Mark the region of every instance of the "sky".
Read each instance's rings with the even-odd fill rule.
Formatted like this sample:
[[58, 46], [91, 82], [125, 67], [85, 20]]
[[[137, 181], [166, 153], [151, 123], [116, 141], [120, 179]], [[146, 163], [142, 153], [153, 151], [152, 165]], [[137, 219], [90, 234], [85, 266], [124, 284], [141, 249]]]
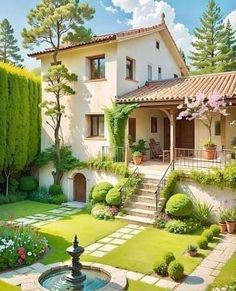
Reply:
[[[200, 25], [200, 18], [207, 5], [208, 0], [120, 0], [87, 0], [87, 2], [97, 10], [93, 20], [86, 24], [92, 28], [93, 33], [97, 34], [101, 34], [154, 25], [159, 23], [162, 12], [166, 14], [166, 22], [178, 46], [182, 48], [187, 54], [191, 49], [191, 43], [193, 36], [194, 29]], [[5, 18], [9, 20], [15, 31], [15, 36], [18, 40], [24, 60], [24, 65], [30, 69], [40, 66], [40, 63], [26, 56], [30, 51], [22, 48], [21, 30], [27, 26], [26, 17], [30, 9], [35, 7], [41, 0], [0, 0], [0, 22]], [[229, 18], [234, 28], [236, 29], [236, 0], [216, 0], [216, 3], [221, 7], [224, 21]], [[40, 49], [36, 46], [35, 50]]]

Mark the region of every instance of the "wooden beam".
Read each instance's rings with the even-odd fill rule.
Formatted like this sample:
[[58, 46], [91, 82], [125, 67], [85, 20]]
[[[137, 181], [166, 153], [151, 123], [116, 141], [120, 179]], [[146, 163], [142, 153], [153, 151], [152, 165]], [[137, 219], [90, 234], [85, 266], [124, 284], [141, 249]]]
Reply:
[[175, 156], [175, 150], [176, 134], [176, 109], [171, 109], [170, 112], [170, 159], [171, 161], [174, 160]]

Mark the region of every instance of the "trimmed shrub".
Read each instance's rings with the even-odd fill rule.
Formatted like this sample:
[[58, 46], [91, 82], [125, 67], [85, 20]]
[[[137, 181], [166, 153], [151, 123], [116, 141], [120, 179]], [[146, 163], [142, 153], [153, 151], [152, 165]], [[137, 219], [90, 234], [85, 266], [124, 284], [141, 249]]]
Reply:
[[106, 201], [109, 205], [113, 206], [117, 206], [120, 205], [121, 201], [121, 196], [119, 191], [118, 188], [114, 187], [115, 188], [110, 189], [106, 196]]
[[66, 196], [62, 193], [60, 194], [59, 194], [52, 196], [48, 197], [48, 201], [47, 201], [48, 203], [60, 205], [61, 204], [67, 202], [67, 200]]
[[202, 236], [197, 240], [197, 243], [200, 249], [207, 249], [208, 245], [208, 241], [207, 241], [206, 237]]
[[111, 183], [107, 182], [101, 182], [95, 186], [92, 195], [92, 199], [93, 197], [94, 202], [105, 202], [106, 196], [109, 191], [110, 190], [114, 187], [113, 186]]
[[214, 237], [218, 237], [220, 234], [220, 227], [216, 224], [212, 224], [210, 227], [210, 229], [212, 232], [214, 236]]
[[168, 253], [164, 254], [163, 258], [166, 263], [167, 266], [173, 261], [175, 260], [175, 256], [174, 256], [173, 252], [166, 252]]
[[195, 219], [191, 218], [185, 218], [181, 220], [179, 220], [173, 219], [168, 221], [165, 226], [167, 231], [172, 233], [176, 233], [183, 234], [191, 233], [197, 230], [201, 227], [200, 223]]
[[171, 278], [176, 281], [178, 281], [183, 278], [184, 272], [184, 268], [183, 264], [182, 264], [179, 262], [175, 260], [171, 262], [168, 268], [168, 273]]
[[9, 203], [9, 196], [0, 195], [0, 205]]
[[189, 196], [188, 196], [184, 194], [175, 194], [169, 199], [166, 205], [166, 212], [176, 217], [180, 217], [189, 216], [193, 213], [193, 204]]
[[26, 176], [22, 177], [19, 181], [19, 188], [23, 191], [28, 191], [26, 192], [34, 191], [36, 190], [38, 186], [38, 182], [34, 177], [30, 176]]
[[54, 184], [49, 187], [49, 192], [52, 196], [56, 196], [61, 194], [63, 193], [62, 189], [60, 185], [58, 185]]
[[158, 261], [154, 264], [153, 268], [154, 272], [158, 274], [159, 275], [164, 276], [168, 276], [168, 272], [167, 271], [168, 267], [165, 261], [166, 260], [162, 260]]
[[207, 229], [202, 232], [202, 236], [206, 238], [208, 242], [211, 242], [212, 241], [214, 236], [212, 231], [209, 229]]

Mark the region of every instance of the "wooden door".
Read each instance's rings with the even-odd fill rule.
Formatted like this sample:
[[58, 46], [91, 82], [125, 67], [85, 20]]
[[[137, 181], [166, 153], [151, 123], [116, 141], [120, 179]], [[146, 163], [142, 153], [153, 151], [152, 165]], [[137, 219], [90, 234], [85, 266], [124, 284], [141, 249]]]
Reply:
[[184, 120], [178, 120], [176, 123], [176, 147], [179, 148], [194, 149], [194, 120], [191, 121], [182, 119]]
[[131, 142], [136, 142], [136, 118], [129, 118], [129, 126], [128, 130], [129, 134], [129, 138]]
[[82, 202], [86, 202], [86, 179], [84, 175], [80, 173], [78, 173], [74, 178], [74, 200], [77, 201]]
[[170, 150], [170, 122], [169, 118], [165, 117], [167, 118], [164, 118], [164, 149], [166, 150]]

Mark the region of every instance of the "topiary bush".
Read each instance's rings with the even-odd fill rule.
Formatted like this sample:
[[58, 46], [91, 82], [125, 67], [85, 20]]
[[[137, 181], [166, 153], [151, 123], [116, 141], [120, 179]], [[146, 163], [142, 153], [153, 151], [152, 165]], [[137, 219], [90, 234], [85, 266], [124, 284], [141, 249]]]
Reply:
[[58, 185], [54, 184], [49, 187], [49, 192], [52, 196], [56, 196], [61, 194], [63, 193], [62, 189], [60, 185]]
[[94, 188], [92, 195], [92, 197], [95, 203], [98, 202], [105, 202], [106, 196], [109, 191], [110, 190], [114, 187], [113, 186], [111, 183], [107, 182], [100, 182], [102, 183], [98, 183]]
[[19, 181], [19, 186], [20, 190], [29, 192], [34, 191], [38, 188], [38, 182], [34, 177], [30, 176], [23, 176], [25, 177], [21, 177]]
[[213, 232], [209, 229], [207, 229], [203, 231], [201, 235], [206, 238], [208, 242], [211, 242], [212, 241], [214, 237]]
[[214, 237], [218, 237], [220, 234], [220, 227], [216, 224], [212, 224], [210, 227], [210, 229], [212, 232], [214, 236]]
[[47, 201], [48, 203], [60, 205], [61, 204], [67, 202], [67, 200], [66, 196], [62, 193], [60, 194], [58, 194], [53, 196], [49, 196]]
[[166, 212], [176, 217], [180, 217], [189, 216], [193, 213], [193, 204], [189, 196], [188, 196], [184, 194], [175, 194], [169, 199], [166, 205]]
[[173, 261], [175, 260], [175, 256], [174, 256], [173, 252], [168, 252], [164, 254], [163, 258], [166, 263], [167, 266]]
[[119, 206], [121, 202], [121, 195], [119, 190], [117, 189], [119, 188], [113, 187], [115, 188], [110, 189], [106, 196], [106, 201], [109, 205], [114, 206]]
[[184, 274], [184, 268], [183, 264], [182, 264], [179, 262], [175, 260], [171, 262], [168, 267], [168, 273], [171, 278], [176, 281], [178, 281], [183, 278]]
[[207, 241], [206, 237], [202, 236], [197, 240], [197, 243], [200, 249], [207, 249], [208, 245], [208, 241]]
[[162, 260], [158, 261], [154, 264], [153, 268], [154, 272], [158, 274], [159, 275], [164, 276], [168, 276], [168, 272], [167, 271], [168, 267], [165, 261], [166, 260]]

